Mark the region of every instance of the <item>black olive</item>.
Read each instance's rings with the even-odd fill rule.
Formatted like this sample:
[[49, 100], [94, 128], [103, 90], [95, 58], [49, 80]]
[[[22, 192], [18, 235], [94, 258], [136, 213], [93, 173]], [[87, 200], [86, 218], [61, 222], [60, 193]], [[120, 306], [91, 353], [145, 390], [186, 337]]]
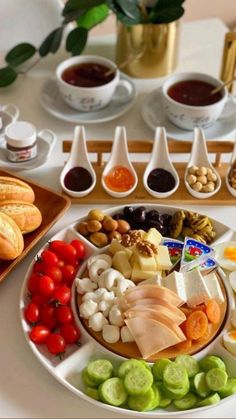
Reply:
[[160, 221], [154, 220], [148, 220], [148, 224], [149, 228], [155, 228], [160, 232], [161, 229], [162, 231], [163, 227], [162, 223], [158, 222]]
[[133, 220], [138, 223], [144, 223], [146, 219], [146, 208], [142, 206], [138, 207], [134, 210], [133, 215]]
[[118, 214], [113, 215], [113, 217], [112, 217], [114, 220], [125, 219], [125, 218], [124, 214], [120, 213], [116, 213]]
[[146, 216], [148, 220], [153, 220], [160, 221], [160, 213], [159, 215], [158, 211], [154, 210], [152, 210], [148, 212]]
[[126, 220], [128, 220], [132, 219], [133, 211], [134, 213], [134, 208], [130, 206], [125, 206], [124, 209], [124, 216]]
[[161, 220], [163, 224], [169, 224], [172, 218], [173, 217], [169, 214], [165, 213], [160, 216], [160, 220]]

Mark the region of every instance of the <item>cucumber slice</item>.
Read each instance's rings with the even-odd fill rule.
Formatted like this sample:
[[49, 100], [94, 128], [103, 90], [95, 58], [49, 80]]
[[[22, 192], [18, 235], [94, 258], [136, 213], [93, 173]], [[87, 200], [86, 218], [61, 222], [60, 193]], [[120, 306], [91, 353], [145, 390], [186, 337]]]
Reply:
[[193, 380], [194, 386], [196, 391], [199, 396], [203, 398], [207, 397], [210, 393], [210, 390], [207, 385], [206, 380], [206, 373], [202, 372], [199, 373], [194, 376]]
[[99, 400], [99, 394], [98, 389], [93, 388], [91, 387], [87, 387], [85, 390], [85, 394], [95, 400]]
[[99, 384], [112, 377], [113, 373], [113, 367], [110, 361], [102, 359], [97, 359], [99, 360], [92, 361], [88, 364], [87, 369], [87, 373], [90, 379], [98, 384]]
[[212, 405], [218, 403], [220, 401], [220, 397], [218, 393], [215, 393], [211, 395], [197, 403], [197, 406], [200, 407]]
[[161, 396], [159, 390], [155, 385], [154, 383], [152, 386], [152, 389], [154, 393], [154, 398], [152, 410], [157, 408], [160, 404]]
[[120, 378], [116, 377], [115, 377], [108, 379], [99, 386], [99, 395], [102, 401], [113, 406], [119, 406], [125, 403], [127, 399], [127, 394], [125, 390], [123, 382]]
[[222, 359], [217, 356], [211, 355], [204, 358], [200, 361], [200, 368], [205, 372], [206, 372], [213, 368], [219, 368], [223, 370], [227, 370], [226, 369], [225, 363], [222, 360]]
[[87, 368], [85, 368], [82, 372], [82, 379], [85, 385], [89, 387], [96, 388], [98, 386], [97, 382], [96, 382], [92, 379], [89, 377], [87, 370]]
[[141, 367], [137, 367], [139, 368], [134, 368], [129, 371], [125, 376], [124, 381], [124, 385], [127, 391], [130, 395], [141, 395], [146, 393], [151, 387], [153, 383], [153, 376], [151, 372], [147, 368]]
[[172, 387], [170, 388], [176, 389], [184, 387], [189, 381], [187, 372], [186, 368], [173, 362], [165, 367], [163, 374], [163, 380], [167, 387]]
[[141, 412], [153, 410], [155, 402], [155, 396], [152, 386], [145, 394], [138, 396], [129, 396], [128, 399], [128, 407], [132, 410], [140, 411]]
[[175, 362], [180, 365], [181, 365], [186, 368], [188, 375], [189, 378], [193, 377], [198, 373], [200, 368], [198, 362], [192, 356], [188, 355], [180, 355], [176, 357]]
[[206, 383], [210, 390], [215, 391], [217, 391], [221, 389], [226, 385], [228, 378], [228, 376], [225, 370], [218, 368], [213, 368], [206, 373]]
[[176, 408], [180, 410], [187, 410], [192, 408], [196, 405], [197, 401], [197, 396], [194, 394], [190, 392], [186, 395], [186, 396], [179, 400], [174, 400], [173, 402]]
[[194, 383], [194, 377], [193, 377], [189, 379], [190, 387], [190, 391], [196, 393], [196, 389]]
[[155, 385], [159, 392], [160, 398], [159, 407], [164, 408], [170, 405], [172, 401], [170, 398], [166, 397], [163, 390], [163, 386], [162, 382], [155, 382], [154, 386]]
[[178, 400], [183, 398], [189, 391], [189, 381], [188, 384], [183, 387], [179, 389], [174, 389], [170, 388], [164, 384], [163, 385], [163, 392], [166, 398], [168, 398], [174, 400]]
[[139, 360], [133, 359], [129, 359], [129, 360], [122, 362], [122, 363], [119, 368], [118, 372], [118, 376], [121, 378], [124, 378], [126, 374], [134, 368], [147, 368], [145, 364], [144, 366], [144, 362], [145, 362], [146, 365], [146, 361], [143, 362]]
[[230, 396], [236, 393], [236, 378], [228, 378], [228, 380], [226, 384], [223, 388], [218, 391], [220, 396], [222, 398]]
[[163, 378], [163, 373], [166, 366], [172, 363], [169, 359], [165, 358], [161, 359], [160, 359], [155, 362], [152, 368], [152, 372], [155, 380], [162, 380]]

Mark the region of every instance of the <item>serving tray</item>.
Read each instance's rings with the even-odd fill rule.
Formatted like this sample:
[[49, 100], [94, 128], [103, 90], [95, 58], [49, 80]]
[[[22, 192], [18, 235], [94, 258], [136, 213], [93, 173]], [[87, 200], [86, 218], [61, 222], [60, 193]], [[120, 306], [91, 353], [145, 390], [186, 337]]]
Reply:
[[[174, 194], [167, 198], [159, 199], [160, 203], [166, 204], [179, 205], [180, 201], [190, 205], [236, 205], [236, 198], [231, 195], [228, 190], [225, 183], [225, 177], [229, 164], [225, 163], [221, 163], [221, 154], [228, 154], [230, 158], [234, 145], [231, 141], [213, 141], [207, 141], [208, 152], [215, 155], [214, 165], [222, 178], [222, 185], [218, 193], [212, 197], [207, 199], [198, 199], [193, 197], [187, 190], [184, 183], [184, 176], [187, 163], [173, 163], [180, 177], [180, 186]], [[96, 153], [97, 159], [93, 164], [97, 177], [97, 182], [93, 191], [88, 195], [82, 198], [71, 198], [72, 203], [79, 204], [119, 204], [119, 198], [112, 197], [105, 192], [101, 184], [101, 178], [104, 166], [103, 154], [110, 153], [112, 146], [112, 141], [108, 140], [95, 141], [89, 140], [87, 144], [88, 153]], [[158, 199], [149, 195], [143, 185], [143, 174], [147, 164], [147, 162], [132, 162], [138, 176], [138, 185], [134, 192], [125, 198], [122, 198], [122, 203], [126, 204], [143, 202], [152, 203], [157, 203]], [[153, 140], [147, 140], [137, 141], [128, 141], [129, 152], [137, 154], [148, 154], [152, 152]], [[181, 154], [188, 154], [191, 153], [192, 141], [180, 142], [172, 139], [168, 143], [170, 153]], [[63, 141], [63, 153], [69, 153], [71, 149], [71, 141]]]

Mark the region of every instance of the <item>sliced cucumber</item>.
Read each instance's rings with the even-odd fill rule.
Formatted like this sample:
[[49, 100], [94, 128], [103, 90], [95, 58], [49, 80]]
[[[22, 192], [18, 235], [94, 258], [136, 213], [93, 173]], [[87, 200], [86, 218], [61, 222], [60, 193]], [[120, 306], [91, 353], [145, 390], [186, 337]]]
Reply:
[[159, 390], [155, 385], [154, 383], [152, 386], [152, 389], [154, 393], [154, 398], [152, 410], [157, 408], [160, 404], [161, 396]]
[[163, 386], [162, 382], [155, 382], [155, 384], [154, 384], [157, 388], [159, 392], [160, 398], [159, 407], [164, 408], [170, 405], [172, 401], [170, 398], [166, 397], [163, 390]]
[[187, 370], [188, 376], [189, 378], [193, 377], [198, 373], [200, 368], [198, 362], [192, 356], [188, 355], [180, 355], [176, 357], [175, 362], [180, 365], [182, 365]]
[[90, 379], [98, 384], [99, 384], [112, 377], [113, 373], [113, 367], [110, 361], [102, 359], [97, 359], [99, 360], [92, 361], [88, 364], [87, 369], [87, 373]]
[[213, 368], [219, 368], [225, 370], [226, 370], [226, 368], [225, 364], [220, 357], [212, 355], [211, 355], [204, 358], [200, 361], [200, 368], [205, 372], [206, 372]]
[[[129, 360], [122, 362], [122, 363], [119, 368], [118, 373], [118, 375], [120, 378], [124, 378], [126, 374], [134, 368], [148, 368], [145, 366], [147, 365], [146, 362], [144, 361], [139, 360], [133, 359], [129, 359]], [[146, 365], [144, 365], [144, 362], [145, 362]]]
[[197, 403], [197, 406], [200, 407], [212, 405], [218, 403], [220, 401], [220, 397], [218, 393], [215, 393], [211, 395]]
[[163, 392], [166, 398], [168, 398], [174, 400], [178, 400], [184, 397], [189, 391], [189, 381], [188, 384], [179, 389], [176, 389], [170, 388], [163, 383]]
[[152, 372], [155, 380], [162, 380], [163, 378], [163, 372], [167, 365], [171, 364], [172, 363], [169, 359], [165, 358], [161, 359], [160, 359], [155, 362], [152, 368]]
[[213, 368], [206, 373], [206, 383], [210, 390], [214, 391], [218, 391], [223, 388], [226, 384], [228, 379], [228, 376], [225, 370], [218, 368]]
[[124, 384], [127, 391], [130, 395], [142, 395], [146, 393], [151, 387], [153, 383], [153, 376], [151, 372], [147, 368], [143, 367], [137, 367], [139, 368], [134, 368], [129, 371], [125, 376], [124, 380]]
[[128, 399], [128, 406], [130, 409], [142, 412], [147, 411], [153, 410], [155, 405], [155, 394], [152, 387], [144, 394], [139, 396], [129, 396]]
[[236, 393], [236, 378], [229, 378], [227, 381], [226, 385], [221, 389], [218, 391], [220, 396], [220, 397], [224, 398], [225, 397], [230, 396]]
[[85, 392], [85, 394], [95, 400], [99, 400], [99, 394], [98, 389], [90, 387], [86, 387]]
[[99, 395], [102, 401], [113, 406], [119, 406], [125, 403], [127, 399], [127, 395], [123, 382], [120, 378], [116, 377], [115, 377], [108, 379], [99, 386]]
[[196, 391], [199, 396], [204, 398], [208, 396], [210, 393], [211, 392], [207, 385], [206, 380], [206, 373], [202, 372], [199, 373], [194, 376], [193, 380], [194, 386]]
[[98, 385], [98, 383], [93, 380], [93, 378], [92, 380], [88, 374], [87, 369], [86, 367], [82, 372], [82, 379], [85, 385], [89, 387], [96, 388]]
[[182, 388], [182, 387], [186, 386], [189, 381], [187, 372], [186, 368], [181, 365], [172, 362], [172, 363], [166, 366], [163, 373], [163, 380], [165, 385], [174, 389]]
[[173, 402], [176, 408], [180, 410], [187, 410], [192, 408], [196, 405], [197, 401], [197, 396], [193, 393], [189, 392], [188, 394], [181, 399], [179, 400], [174, 400]]

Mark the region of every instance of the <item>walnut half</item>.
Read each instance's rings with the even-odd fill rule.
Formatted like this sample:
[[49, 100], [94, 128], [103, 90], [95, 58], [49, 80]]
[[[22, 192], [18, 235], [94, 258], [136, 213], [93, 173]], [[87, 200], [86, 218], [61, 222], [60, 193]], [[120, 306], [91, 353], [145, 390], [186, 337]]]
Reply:
[[152, 257], [153, 255], [158, 253], [157, 247], [152, 243], [146, 240], [140, 240], [136, 245], [138, 251], [145, 256], [147, 256]]

